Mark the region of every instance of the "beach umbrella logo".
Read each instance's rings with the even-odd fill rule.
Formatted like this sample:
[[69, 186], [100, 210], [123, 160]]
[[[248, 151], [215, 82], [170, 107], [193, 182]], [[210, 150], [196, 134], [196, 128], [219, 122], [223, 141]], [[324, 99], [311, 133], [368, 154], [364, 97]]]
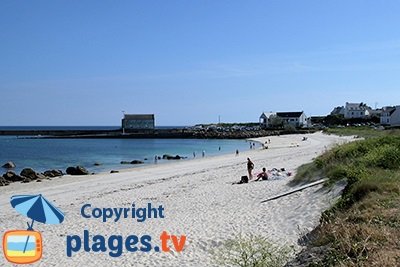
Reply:
[[61, 224], [64, 220], [64, 215], [62, 211], [57, 208], [40, 194], [38, 195], [18, 195], [11, 197], [10, 203], [15, 210], [21, 214], [31, 219], [31, 223], [27, 222], [28, 230], [11, 230], [6, 232], [3, 237], [3, 251], [6, 258], [9, 262], [20, 264], [26, 264], [35, 262], [41, 260], [43, 248], [42, 245], [42, 237], [39, 231], [34, 231], [33, 226], [35, 221], [45, 224]]

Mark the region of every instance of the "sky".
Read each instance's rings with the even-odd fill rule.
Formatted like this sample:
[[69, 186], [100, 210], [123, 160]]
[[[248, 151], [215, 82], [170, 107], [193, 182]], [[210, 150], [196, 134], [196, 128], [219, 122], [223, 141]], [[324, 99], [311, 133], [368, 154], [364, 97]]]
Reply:
[[155, 113], [157, 125], [189, 125], [218, 122], [219, 115], [222, 122], [256, 122], [263, 111], [305, 111], [306, 115], [326, 115], [336, 106], [341, 106], [348, 102], [363, 102], [375, 107], [400, 104], [400, 1], [340, 1], [254, 0], [243, 1], [201, 0], [117, 1], [99, 0], [71, 1], [27, 1], [1, 0], [0, 5], [0, 104], [0, 126], [42, 126], [119, 125], [123, 111], [127, 113]]

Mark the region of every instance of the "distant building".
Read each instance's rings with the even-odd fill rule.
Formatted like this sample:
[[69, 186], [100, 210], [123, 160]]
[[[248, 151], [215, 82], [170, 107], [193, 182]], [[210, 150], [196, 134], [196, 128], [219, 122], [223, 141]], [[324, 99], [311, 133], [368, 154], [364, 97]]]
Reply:
[[272, 118], [276, 116], [276, 113], [272, 112], [263, 112], [260, 117], [259, 120], [259, 121], [261, 127], [266, 128], [271, 127]]
[[381, 125], [392, 126], [400, 126], [400, 106], [396, 106], [394, 107], [384, 107], [383, 106], [381, 115], [380, 120]]
[[155, 118], [154, 114], [124, 114], [124, 118], [122, 120], [122, 129], [126, 131], [133, 130], [151, 130], [155, 128]]
[[303, 111], [299, 112], [277, 112], [276, 114], [278, 118], [281, 118], [284, 122], [284, 124], [293, 125], [291, 126], [300, 127], [307, 127], [308, 123], [307, 117]]
[[283, 125], [291, 125], [295, 127], [307, 127], [309, 122], [304, 112], [302, 111], [300, 112], [276, 112], [278, 113], [268, 112], [269, 113], [264, 112], [260, 115], [259, 120], [260, 126], [264, 128], [275, 127], [273, 126], [278, 126], [278, 124]]
[[354, 118], [365, 118], [369, 116], [371, 108], [364, 103], [352, 103], [346, 102], [345, 109], [344, 117], [347, 119]]
[[330, 114], [331, 115], [343, 115], [344, 117], [346, 110], [345, 112], [345, 107], [343, 106], [338, 106], [337, 108], [336, 106]]

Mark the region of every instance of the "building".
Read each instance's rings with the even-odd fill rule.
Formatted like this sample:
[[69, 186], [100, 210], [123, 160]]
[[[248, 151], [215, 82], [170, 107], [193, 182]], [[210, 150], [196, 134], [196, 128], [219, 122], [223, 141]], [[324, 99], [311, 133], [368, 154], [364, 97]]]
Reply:
[[343, 115], [344, 117], [345, 113], [345, 107], [343, 106], [337, 106], [339, 107], [335, 107], [330, 114], [330, 115], [334, 116], [335, 115]]
[[384, 107], [383, 106], [381, 115], [380, 120], [381, 125], [392, 126], [400, 126], [400, 106], [396, 106], [394, 107]]
[[276, 116], [276, 113], [272, 112], [263, 112], [260, 117], [259, 120], [260, 125], [262, 128], [266, 128], [271, 127], [272, 118]]
[[304, 112], [302, 111], [300, 112], [278, 112], [276, 113], [277, 117], [283, 120], [284, 124], [289, 125], [291, 125], [295, 127], [307, 127], [308, 125], [308, 121], [306, 116]]
[[369, 116], [371, 108], [364, 103], [352, 103], [346, 102], [344, 116], [344, 118], [348, 119], [355, 118], [365, 118]]
[[302, 111], [300, 112], [276, 112], [278, 113], [268, 112], [269, 113], [264, 112], [260, 115], [259, 120], [260, 126], [264, 128], [286, 125], [291, 125], [295, 127], [307, 127], [308, 125], [308, 121], [306, 116], [304, 112]]
[[154, 114], [124, 114], [124, 118], [122, 120], [122, 127], [123, 131], [136, 130], [153, 130], [155, 127], [155, 118]]

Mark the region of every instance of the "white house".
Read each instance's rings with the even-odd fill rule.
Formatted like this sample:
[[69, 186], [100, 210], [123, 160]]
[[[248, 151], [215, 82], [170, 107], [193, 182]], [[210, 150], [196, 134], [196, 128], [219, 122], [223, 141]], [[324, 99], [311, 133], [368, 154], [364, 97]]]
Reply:
[[271, 126], [271, 119], [276, 116], [276, 113], [272, 112], [263, 112], [260, 117], [259, 120], [260, 126], [264, 128], [267, 128]]
[[371, 108], [365, 104], [363, 103], [352, 103], [346, 102], [344, 116], [346, 119], [353, 118], [365, 118], [369, 116]]
[[297, 127], [307, 127], [308, 123], [308, 121], [304, 111], [300, 111], [302, 112], [277, 112], [276, 115], [277, 117], [282, 119], [285, 125], [286, 124], [291, 125]]
[[287, 125], [291, 125], [295, 127], [307, 127], [308, 125], [308, 120], [304, 112], [302, 111], [300, 112], [276, 112], [278, 113], [270, 112], [263, 112], [259, 118], [260, 126], [266, 128], [270, 127], [275, 126], [274, 123], [277, 123], [277, 121], [281, 121], [282, 124]]
[[383, 107], [382, 113], [381, 114], [380, 121], [381, 125], [394, 126], [400, 126], [400, 106], [396, 106], [394, 107]]

